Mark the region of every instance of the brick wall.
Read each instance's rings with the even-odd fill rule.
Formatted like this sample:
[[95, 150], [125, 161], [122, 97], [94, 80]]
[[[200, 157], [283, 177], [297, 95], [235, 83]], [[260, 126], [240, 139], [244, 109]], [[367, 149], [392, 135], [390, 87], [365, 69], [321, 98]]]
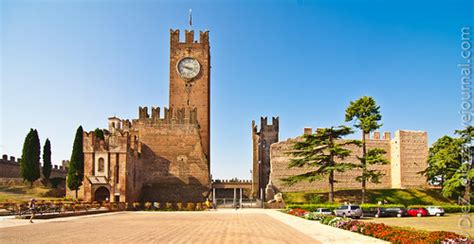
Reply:
[[[367, 183], [367, 188], [405, 188], [426, 186], [426, 178], [416, 173], [426, 168], [427, 155], [428, 149], [427, 136], [426, 132], [402, 131], [397, 131], [395, 138], [391, 141], [389, 133], [384, 134], [384, 138], [380, 138], [380, 133], [374, 133], [373, 137], [367, 140], [367, 148], [383, 148], [386, 152], [385, 157], [390, 163], [386, 165], [382, 165], [370, 166], [379, 170], [386, 175], [381, 180], [380, 184]], [[283, 192], [299, 191], [322, 190], [330, 189], [327, 176], [318, 181], [298, 183], [292, 186], [287, 185], [281, 180], [292, 175], [302, 174], [310, 170], [307, 168], [296, 168], [288, 169], [290, 158], [286, 153], [295, 141], [302, 140], [302, 136], [273, 144], [271, 147], [271, 169], [270, 180], [276, 191]], [[338, 182], [335, 183], [335, 189], [360, 188], [362, 184], [354, 180], [356, 176], [360, 175], [361, 171], [356, 169], [341, 173], [335, 173], [335, 178]], [[348, 147], [353, 151], [353, 155], [345, 159], [346, 162], [354, 162], [358, 163], [356, 156], [362, 154], [362, 149], [356, 146]], [[398, 167], [400, 173], [391, 169]]]
[[181, 124], [153, 126], [141, 125], [137, 124], [135, 128], [140, 132], [140, 140], [142, 144], [141, 165], [141, 175], [144, 186], [142, 195], [144, 200], [149, 201], [199, 201], [203, 200], [203, 196], [208, 192], [210, 185], [210, 180], [208, 162], [202, 146], [198, 126], [190, 124]]

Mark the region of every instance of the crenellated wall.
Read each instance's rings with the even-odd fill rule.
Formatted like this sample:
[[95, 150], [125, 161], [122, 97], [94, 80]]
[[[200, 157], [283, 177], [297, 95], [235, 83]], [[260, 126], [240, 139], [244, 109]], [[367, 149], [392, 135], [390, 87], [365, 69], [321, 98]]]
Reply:
[[[426, 179], [418, 173], [427, 167], [428, 147], [427, 132], [398, 130], [392, 140], [390, 132], [385, 132], [382, 138], [380, 132], [375, 132], [371, 135], [365, 135], [368, 149], [373, 148], [383, 148], [386, 152], [385, 157], [390, 163], [386, 165], [375, 165], [369, 167], [380, 170], [384, 175], [381, 179], [381, 184], [367, 183], [367, 188], [399, 188], [422, 187], [426, 186]], [[281, 192], [324, 190], [329, 189], [329, 184], [326, 176], [319, 180], [311, 183], [307, 182], [302, 182], [289, 186], [281, 180], [290, 176], [304, 173], [310, 170], [309, 168], [288, 168], [291, 156], [287, 154], [293, 144], [297, 141], [302, 140], [302, 137], [298, 137], [272, 144], [270, 149], [271, 167], [270, 181], [275, 191]], [[335, 173], [335, 189], [361, 188], [361, 184], [354, 179], [361, 174], [361, 169], [354, 169], [341, 173]], [[353, 145], [347, 147], [353, 152], [351, 156], [347, 157], [344, 161], [349, 162], [359, 162], [356, 157], [362, 155], [362, 148]], [[308, 133], [308, 129], [305, 129], [305, 133]]]
[[[21, 178], [20, 173], [20, 163], [21, 159], [6, 155], [2, 155], [2, 157], [0, 160], [0, 178]], [[55, 165], [54, 164], [51, 173], [50, 178], [66, 178], [67, 172], [67, 167]], [[41, 168], [40, 170], [41, 174], [41, 177], [43, 177]]]

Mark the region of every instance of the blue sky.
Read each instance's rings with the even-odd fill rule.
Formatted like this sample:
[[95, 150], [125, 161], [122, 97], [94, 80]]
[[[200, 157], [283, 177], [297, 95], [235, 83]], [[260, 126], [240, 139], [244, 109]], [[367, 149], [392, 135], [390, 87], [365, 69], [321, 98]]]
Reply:
[[87, 130], [107, 127], [107, 117], [137, 118], [139, 106], [164, 106], [168, 105], [169, 29], [186, 29], [188, 9], [193, 8], [193, 30], [209, 29], [211, 46], [211, 114], [212, 173], [215, 178], [249, 178], [251, 165], [251, 121], [263, 116], [280, 116], [280, 140], [300, 135], [304, 126], [319, 127], [344, 124], [344, 111], [349, 102], [365, 95], [373, 96], [381, 107], [383, 127], [381, 131], [393, 131], [400, 129], [427, 130], [430, 142], [461, 127], [460, 107], [461, 103], [460, 76], [461, 26], [474, 26], [474, 1], [255, 1], [93, 1], [14, 1], [4, 0], [0, 2], [1, 60], [0, 153], [19, 156], [24, 138], [30, 127], [38, 129], [41, 141], [51, 138], [54, 164], [69, 158], [76, 127], [81, 124]]

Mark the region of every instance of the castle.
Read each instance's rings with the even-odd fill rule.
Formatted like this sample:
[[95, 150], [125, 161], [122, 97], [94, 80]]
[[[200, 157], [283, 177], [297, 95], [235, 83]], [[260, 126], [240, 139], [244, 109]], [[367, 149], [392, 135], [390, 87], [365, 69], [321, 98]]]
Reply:
[[[262, 117], [259, 131], [256, 123], [252, 120], [253, 166], [253, 194], [260, 199], [271, 199], [276, 192], [284, 192], [324, 190], [330, 189], [326, 180], [310, 182], [301, 182], [290, 186], [284, 183], [282, 179], [307, 172], [309, 168], [288, 168], [291, 156], [287, 154], [294, 142], [304, 139], [301, 137], [291, 138], [284, 141], [278, 141], [279, 133], [279, 118], [272, 118], [272, 124], [269, 124], [266, 117]], [[382, 136], [380, 132], [365, 135], [367, 148], [383, 148], [386, 152], [385, 157], [390, 163], [385, 165], [375, 165], [369, 166], [380, 171], [384, 174], [380, 184], [367, 183], [367, 188], [405, 188], [424, 187], [428, 186], [425, 177], [418, 173], [427, 168], [428, 148], [427, 132], [419, 131], [397, 130], [393, 139], [390, 132], [384, 132]], [[335, 189], [352, 189], [362, 187], [354, 178], [361, 173], [360, 169], [354, 169], [343, 173], [335, 172]], [[362, 149], [354, 145], [348, 146], [353, 154], [344, 161], [353, 162], [358, 162], [357, 157], [362, 155]], [[303, 134], [313, 134], [312, 128], [305, 128]]]
[[102, 139], [93, 132], [84, 132], [83, 137], [84, 165], [84, 177], [81, 195], [85, 201], [96, 201], [129, 202], [140, 201], [163, 202], [201, 202], [209, 195], [210, 183], [210, 56], [209, 31], [199, 32], [199, 40], [194, 40], [194, 31], [185, 30], [185, 41], [180, 40], [179, 30], [170, 30], [169, 101], [169, 108], [151, 107], [151, 116], [147, 107], [138, 107], [138, 119], [121, 119], [114, 116], [108, 119], [108, 127]]

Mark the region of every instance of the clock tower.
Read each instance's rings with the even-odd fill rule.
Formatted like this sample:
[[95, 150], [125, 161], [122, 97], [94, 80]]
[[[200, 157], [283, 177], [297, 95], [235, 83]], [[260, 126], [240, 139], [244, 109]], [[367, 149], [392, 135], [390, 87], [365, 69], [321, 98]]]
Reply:
[[209, 31], [199, 31], [199, 40], [194, 40], [194, 31], [185, 30], [185, 38], [184, 42], [180, 41], [180, 35], [179, 30], [170, 30], [170, 92], [169, 103], [171, 108], [181, 108], [185, 107], [197, 109], [197, 119], [200, 129], [200, 133], [203, 149], [207, 157], [210, 166], [210, 56], [209, 35]]

